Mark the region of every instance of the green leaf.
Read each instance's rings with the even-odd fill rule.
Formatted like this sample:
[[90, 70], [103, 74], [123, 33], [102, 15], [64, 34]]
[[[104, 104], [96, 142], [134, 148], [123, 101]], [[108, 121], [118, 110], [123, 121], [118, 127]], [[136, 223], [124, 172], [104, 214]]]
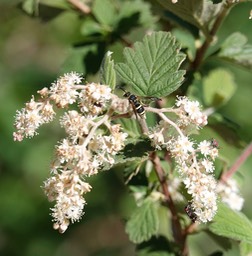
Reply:
[[227, 237], [235, 240], [242, 241], [249, 243], [252, 243], [252, 224], [249, 220], [243, 213], [234, 211], [229, 208], [228, 206], [223, 203], [219, 203], [218, 207], [218, 211], [213, 221], [209, 226], [210, 231], [217, 235]]
[[181, 29], [175, 28], [177, 29], [173, 29], [172, 34], [176, 37], [177, 41], [181, 44], [182, 48], [186, 48], [187, 49], [187, 53], [188, 57], [190, 60], [194, 60], [196, 52], [195, 40], [192, 34], [187, 31], [183, 29]]
[[[139, 256], [173, 256], [178, 255], [176, 252], [177, 248], [165, 237], [161, 235], [156, 236], [158, 237], [153, 237], [149, 240], [138, 245], [136, 251], [136, 255]], [[166, 213], [166, 218], [168, 221], [167, 215]]]
[[131, 140], [127, 140], [127, 144], [124, 148], [124, 149], [119, 152], [115, 157], [116, 163], [124, 163], [130, 161], [140, 161], [146, 159], [148, 159], [148, 153], [149, 151], [153, 151], [155, 149], [151, 146], [151, 142], [147, 139], [141, 138], [135, 138]]
[[178, 69], [185, 57], [185, 55], [179, 52], [180, 48], [179, 44], [175, 40], [170, 33], [164, 32], [155, 32], [150, 35], [145, 36], [142, 42], [136, 42], [134, 45], [134, 49], [129, 48], [125, 48], [124, 55], [126, 63], [120, 63], [116, 65], [116, 70], [123, 81], [131, 85], [133, 90], [140, 96], [150, 96], [163, 97], [173, 92], [181, 85], [185, 71], [179, 70]]
[[100, 70], [100, 79], [102, 84], [109, 85], [113, 91], [116, 85], [116, 75], [114, 67], [114, 62], [111, 57], [112, 53], [113, 52], [109, 52], [111, 51], [107, 52], [102, 62]]
[[78, 47], [73, 48], [69, 49], [69, 54], [62, 66], [62, 70], [60, 71], [65, 73], [71, 71], [75, 71], [80, 73], [84, 73], [84, 75], [92, 73], [94, 74], [95, 73], [99, 70], [102, 59], [99, 58], [105, 54], [103, 51], [103, 46], [98, 44], [92, 44], [88, 45], [88, 43], [86, 46]]
[[216, 108], [221, 106], [225, 104], [233, 95], [236, 89], [236, 85], [232, 73], [224, 69], [217, 69], [213, 71], [204, 79], [203, 80], [203, 94], [205, 103], [209, 106], [212, 106]]
[[235, 64], [237, 64], [243, 67], [251, 69], [252, 67], [252, 46], [251, 44], [247, 44], [247, 37], [239, 32], [236, 32], [232, 34], [222, 43], [221, 49], [218, 55], [220, 57], [226, 60]]
[[35, 0], [25, 0], [24, 2], [23, 0], [22, 7], [22, 8], [27, 14], [32, 15], [33, 15], [37, 16], [38, 14], [38, 7], [39, 3]]
[[81, 35], [86, 36], [91, 36], [97, 34], [103, 34], [103, 32], [102, 28], [99, 23], [96, 22], [92, 19], [88, 18], [84, 20], [81, 26], [80, 31]]
[[[45, 7], [43, 6], [47, 6], [56, 9], [61, 9], [65, 10], [70, 9], [69, 4], [64, 0], [53, 0], [55, 1], [47, 0], [39, 0], [41, 1], [35, 0], [24, 0], [22, 4], [22, 8], [27, 14], [37, 16], [44, 16], [43, 12]], [[47, 9], [46, 9], [47, 11], [49, 10]], [[48, 13], [47, 16], [49, 15]], [[42, 15], [41, 13], [42, 11]], [[53, 16], [53, 13], [52, 14]], [[55, 15], [56, 17], [56, 14]]]
[[137, 256], [175, 256], [175, 253], [164, 251], [149, 251], [147, 248], [146, 250], [142, 250], [139, 252], [138, 252]]
[[210, 1], [202, 0], [180, 0], [175, 4], [172, 3], [172, 1], [162, 0], [157, 0], [157, 2], [161, 5], [167, 10], [171, 12], [180, 18], [195, 26], [203, 32], [208, 39], [209, 35], [209, 25], [211, 24], [211, 20], [216, 17], [221, 8], [222, 4], [214, 4]]
[[240, 255], [243, 256], [251, 256], [252, 254], [252, 243], [241, 242], [239, 245], [240, 249]]
[[101, 24], [106, 26], [109, 27], [113, 25], [115, 23], [116, 19], [116, 9], [114, 4], [109, 0], [95, 0], [92, 7], [92, 12], [95, 17]]
[[120, 9], [117, 20], [118, 22], [119, 28], [122, 28], [122, 23], [125, 23], [126, 20], [127, 22], [129, 18], [135, 14], [137, 14], [138, 18], [135, 22], [138, 23], [134, 26], [141, 26], [146, 27], [149, 29], [154, 27], [157, 20], [157, 18], [153, 16], [152, 12], [151, 11], [151, 7], [149, 3], [144, 2], [141, 0], [136, 0], [132, 1], [123, 1], [121, 4]]
[[[124, 149], [120, 151], [114, 156], [114, 161], [115, 159], [114, 165], [126, 164], [130, 164], [131, 166], [127, 172], [128, 173], [129, 173], [131, 168], [132, 172], [134, 171], [135, 166], [137, 166], [142, 162], [148, 160], [148, 152], [152, 151], [155, 149], [151, 146], [151, 142], [147, 139], [138, 137], [138, 138], [127, 139], [127, 141], [125, 141], [125, 145]], [[103, 165], [101, 169], [99, 170], [103, 171], [111, 169], [111, 165], [107, 164], [109, 165]]]
[[83, 60], [85, 55], [87, 55], [89, 51], [89, 48], [87, 47], [82, 47], [78, 48], [73, 48], [69, 49], [69, 54], [65, 61], [61, 67], [61, 71], [62, 73], [66, 73], [73, 70], [80, 73], [85, 73], [84, 66], [84, 62]]
[[132, 242], [137, 243], [141, 243], [141, 242], [149, 240], [151, 237], [157, 233], [159, 225], [158, 213], [157, 209], [157, 204], [151, 200], [147, 199], [142, 205], [135, 210], [126, 225], [126, 232], [129, 236], [129, 238]]
[[71, 4], [70, 6], [69, 3], [65, 0], [52, 0], [54, 1], [48, 0], [39, 0], [38, 2], [41, 4], [49, 6], [54, 8], [65, 9], [70, 9]]
[[132, 138], [136, 138], [141, 136], [141, 133], [139, 125], [137, 121], [133, 119], [121, 118], [117, 120], [117, 123], [120, 123], [124, 131]]

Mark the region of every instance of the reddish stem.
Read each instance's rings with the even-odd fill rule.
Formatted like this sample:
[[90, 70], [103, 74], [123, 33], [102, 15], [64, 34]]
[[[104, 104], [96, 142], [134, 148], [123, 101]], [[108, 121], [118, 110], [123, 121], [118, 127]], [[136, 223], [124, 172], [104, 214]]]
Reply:
[[221, 180], [225, 182], [226, 181], [235, 173], [246, 160], [252, 153], [252, 142], [251, 142], [238, 158], [232, 166], [228, 171], [222, 174], [221, 179]]
[[206, 38], [205, 41], [201, 47], [197, 50], [195, 58], [191, 65], [190, 69], [194, 71], [198, 69], [202, 62], [206, 52], [210, 45], [214, 39], [214, 37], [216, 34], [223, 20], [227, 14], [230, 8], [231, 4], [226, 4], [224, 5], [222, 10], [216, 19], [209, 33], [209, 38]]
[[163, 193], [165, 197], [165, 201], [170, 210], [172, 217], [172, 226], [174, 238], [176, 243], [180, 246], [182, 253], [181, 255], [185, 256], [188, 255], [188, 250], [186, 242], [186, 236], [185, 236], [181, 226], [177, 212], [174, 204], [168, 189], [168, 184], [166, 178], [165, 173], [161, 165], [160, 159], [157, 155], [156, 152], [151, 152], [149, 156], [149, 157], [152, 162], [159, 181], [161, 185]]
[[79, 0], [66, 0], [78, 9], [83, 13], [85, 14], [89, 14], [91, 11], [90, 7], [81, 1]]

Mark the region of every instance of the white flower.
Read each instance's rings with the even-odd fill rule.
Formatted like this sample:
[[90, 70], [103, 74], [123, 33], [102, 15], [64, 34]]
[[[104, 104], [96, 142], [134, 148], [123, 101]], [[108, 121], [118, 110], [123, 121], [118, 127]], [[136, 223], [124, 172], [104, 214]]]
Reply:
[[213, 162], [212, 162], [206, 158], [204, 158], [201, 162], [202, 166], [204, 167], [206, 172], [208, 173], [212, 173], [214, 171], [214, 167]]
[[200, 150], [201, 154], [203, 154], [205, 157], [210, 154], [211, 147], [211, 143], [209, 141], [205, 140], [203, 141], [202, 141], [199, 143], [198, 148]]
[[53, 110], [52, 106], [48, 101], [44, 102], [36, 102], [33, 96], [30, 102], [26, 103], [26, 107], [21, 109], [21, 111], [17, 111], [15, 118], [15, 128], [18, 130], [12, 135], [14, 135], [14, 139], [20, 141], [25, 137], [29, 137], [30, 138], [37, 134], [37, 130], [42, 124], [50, 122], [53, 118], [55, 114]]
[[194, 151], [193, 144], [194, 143], [190, 141], [188, 137], [184, 136], [180, 136], [176, 139], [174, 139], [169, 142], [168, 147], [170, 150], [173, 156], [177, 159], [179, 159], [184, 160], [188, 158], [190, 153]]
[[90, 84], [85, 85], [85, 87], [80, 93], [79, 102], [80, 110], [84, 113], [88, 113], [95, 116], [103, 112], [106, 106], [106, 104], [111, 98], [111, 88], [106, 85], [103, 85], [94, 83], [90, 83]]
[[164, 126], [163, 128], [161, 123], [160, 125], [156, 126], [152, 131], [151, 133], [150, 131], [149, 138], [150, 138], [152, 142], [152, 146], [156, 147], [159, 150], [161, 150], [162, 146], [165, 145], [165, 139], [163, 134], [164, 130]]
[[168, 189], [171, 196], [173, 200], [180, 202], [184, 200], [183, 196], [182, 195], [179, 191], [179, 187], [181, 186], [181, 182], [180, 179], [175, 177], [176, 178], [170, 179], [168, 181]]
[[60, 120], [60, 123], [62, 127], [64, 127], [68, 135], [74, 140], [76, 140], [88, 134], [90, 129], [92, 125], [92, 120], [82, 115], [75, 110], [70, 111], [66, 112]]
[[184, 106], [184, 109], [192, 119], [197, 119], [199, 115], [200, 112], [199, 107], [199, 102], [195, 101], [190, 101], [188, 100]]
[[233, 179], [228, 179], [225, 183], [220, 181], [218, 184], [217, 189], [218, 193], [221, 197], [223, 202], [227, 204], [231, 209], [239, 211], [241, 210], [243, 206], [244, 200], [239, 194], [239, 191], [238, 186], [235, 180]]
[[63, 108], [67, 107], [69, 104], [73, 104], [76, 100], [79, 95], [78, 91], [75, 87], [75, 85], [80, 83], [82, 79], [80, 75], [76, 73], [72, 72], [72, 73], [65, 74], [56, 81], [56, 83], [52, 83], [52, 85], [50, 88], [50, 99], [53, 100], [58, 107]]
[[183, 96], [184, 97], [177, 97], [177, 101], [176, 101], [175, 105], [179, 108], [177, 112], [180, 118], [179, 123], [186, 126], [194, 124], [195, 126], [196, 124], [196, 128], [203, 126], [207, 124], [207, 116], [203, 114], [200, 110], [200, 105], [198, 101], [190, 101], [187, 97]]

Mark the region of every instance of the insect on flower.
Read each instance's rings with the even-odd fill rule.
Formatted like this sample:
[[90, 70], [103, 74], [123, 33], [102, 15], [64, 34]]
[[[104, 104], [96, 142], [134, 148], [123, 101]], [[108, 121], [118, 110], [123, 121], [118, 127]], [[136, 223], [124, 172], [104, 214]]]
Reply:
[[217, 149], [219, 148], [219, 144], [217, 140], [212, 138], [210, 142], [211, 142], [211, 146], [214, 148], [218, 148]]
[[[139, 97], [125, 90], [121, 87], [117, 87], [120, 89], [124, 91], [123, 97], [129, 98], [128, 99], [128, 100], [131, 105], [136, 116], [136, 117], [139, 116], [144, 119], [145, 109], [142, 103], [139, 99]], [[152, 101], [161, 100], [161, 99], [154, 97], [146, 97], [144, 98]]]
[[198, 217], [194, 211], [193, 207], [192, 209], [192, 204], [190, 203], [188, 203], [185, 207], [184, 209], [188, 216], [192, 221], [194, 223], [197, 221]]

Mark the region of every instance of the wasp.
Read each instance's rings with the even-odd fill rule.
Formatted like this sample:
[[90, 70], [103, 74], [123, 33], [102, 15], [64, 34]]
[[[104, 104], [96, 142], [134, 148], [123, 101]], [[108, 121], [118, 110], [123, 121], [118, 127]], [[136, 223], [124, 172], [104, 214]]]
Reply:
[[194, 223], [197, 221], [198, 217], [196, 213], [195, 213], [191, 203], [188, 203], [185, 207], [184, 209], [188, 216], [192, 221]]
[[[127, 91], [120, 87], [119, 88], [124, 91], [123, 97], [128, 98], [128, 100], [131, 105], [136, 116], [138, 116], [138, 115], [142, 118], [143, 118], [145, 113], [145, 109], [143, 105], [140, 101], [137, 96]], [[154, 97], [144, 97], [153, 101], [154, 100], [161, 100], [161, 99]]]

